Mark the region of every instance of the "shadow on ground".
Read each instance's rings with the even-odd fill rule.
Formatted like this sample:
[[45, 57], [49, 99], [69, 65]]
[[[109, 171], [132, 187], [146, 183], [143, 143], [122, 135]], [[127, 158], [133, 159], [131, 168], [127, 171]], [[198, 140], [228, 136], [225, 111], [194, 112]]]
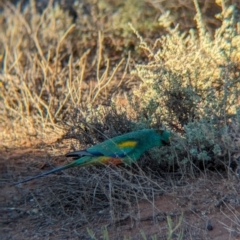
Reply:
[[[89, 228], [95, 235], [96, 239], [100, 239], [106, 228], [110, 239], [124, 239], [124, 236], [133, 239], [143, 239], [144, 234], [148, 240], [155, 236], [159, 239], [167, 239], [169, 228], [167, 221], [167, 215], [171, 218], [175, 227], [181, 220], [180, 226], [174, 233], [172, 239], [176, 239], [181, 232], [185, 239], [240, 239], [240, 187], [239, 180], [233, 176], [231, 178], [214, 173], [204, 175], [194, 179], [184, 178], [176, 181], [170, 178], [159, 180], [159, 194], [144, 196], [137, 201], [132, 201], [124, 196], [119, 196], [118, 202], [110, 200], [111, 195], [107, 192], [103, 195], [97, 194], [100, 190], [107, 191], [109, 185], [114, 183], [109, 176], [116, 173], [123, 175], [124, 168], [119, 169], [97, 168], [92, 167], [85, 169], [70, 170], [17, 186], [9, 186], [14, 182], [50, 169], [67, 161], [64, 155], [56, 154], [51, 146], [42, 146], [37, 148], [2, 150], [0, 154], [0, 170], [1, 178], [0, 195], [1, 207], [0, 212], [1, 224], [0, 231], [1, 239], [93, 239], [88, 232]], [[85, 180], [85, 187], [79, 185]], [[129, 201], [122, 205], [121, 201]], [[90, 181], [90, 177], [97, 180]], [[120, 204], [115, 206], [110, 204]], [[112, 211], [113, 207], [116, 211]]]

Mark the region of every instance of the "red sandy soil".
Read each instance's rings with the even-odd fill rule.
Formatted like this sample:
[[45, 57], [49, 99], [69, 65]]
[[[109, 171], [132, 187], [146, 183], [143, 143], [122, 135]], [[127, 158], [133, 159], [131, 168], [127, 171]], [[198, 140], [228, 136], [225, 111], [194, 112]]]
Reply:
[[[37, 148], [17, 149], [2, 149], [0, 155], [0, 172], [1, 176], [0, 187], [0, 240], [21, 239], [92, 239], [86, 229], [94, 231], [96, 239], [103, 239], [103, 226], [108, 230], [109, 239], [124, 239], [124, 236], [133, 239], [144, 239], [141, 233], [145, 233], [146, 239], [151, 239], [155, 235], [157, 239], [167, 239], [169, 229], [166, 216], [170, 216], [175, 227], [183, 214], [183, 219], [180, 227], [173, 235], [172, 239], [176, 239], [182, 230], [183, 239], [196, 239], [240, 240], [240, 186], [239, 179], [234, 176], [222, 176], [216, 173], [205, 175], [190, 179], [186, 178], [176, 181], [169, 178], [163, 183], [163, 192], [150, 201], [144, 200], [132, 204], [132, 209], [124, 211], [120, 218], [112, 218], [108, 208], [85, 211], [83, 208], [79, 214], [54, 214], [46, 210], [46, 206], [51, 203], [47, 195], [45, 201], [41, 194], [47, 189], [54, 189], [55, 185], [60, 184], [62, 177], [65, 173], [50, 176], [17, 186], [9, 186], [13, 182], [50, 169], [57, 165], [61, 165], [66, 161], [66, 157], [56, 154], [51, 146], [38, 146]], [[58, 145], [62, 152], [66, 153], [67, 149], [62, 146]], [[61, 185], [66, 188], [72, 187], [65, 182]], [[61, 209], [61, 201], [53, 209]]]

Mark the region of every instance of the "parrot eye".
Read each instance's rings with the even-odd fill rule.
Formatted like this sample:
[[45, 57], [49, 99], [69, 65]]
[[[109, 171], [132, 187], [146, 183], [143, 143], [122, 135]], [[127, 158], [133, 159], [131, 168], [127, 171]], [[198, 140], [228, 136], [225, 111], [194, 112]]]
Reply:
[[170, 140], [172, 139], [169, 139], [169, 141], [166, 141], [162, 140], [163, 145], [170, 145]]

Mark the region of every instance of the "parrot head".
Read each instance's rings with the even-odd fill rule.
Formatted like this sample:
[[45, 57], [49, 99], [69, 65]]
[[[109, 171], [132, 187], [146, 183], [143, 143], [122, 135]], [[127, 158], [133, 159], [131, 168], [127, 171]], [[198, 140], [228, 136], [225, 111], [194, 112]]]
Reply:
[[161, 142], [162, 142], [162, 145], [170, 145], [171, 140], [172, 136], [173, 135], [169, 132], [164, 130], [157, 130], [155, 131], [159, 134]]

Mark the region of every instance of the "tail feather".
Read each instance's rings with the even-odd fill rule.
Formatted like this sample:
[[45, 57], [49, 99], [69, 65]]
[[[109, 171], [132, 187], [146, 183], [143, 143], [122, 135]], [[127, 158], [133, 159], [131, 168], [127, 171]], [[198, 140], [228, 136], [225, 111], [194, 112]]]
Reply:
[[[81, 157], [77, 157], [74, 155], [76, 159], [76, 160], [64, 166], [59, 167], [51, 170], [47, 172], [40, 174], [36, 176], [31, 177], [13, 184], [10, 186], [14, 186], [23, 183], [28, 182], [32, 180], [40, 178], [50, 174], [58, 172], [72, 167], [79, 166], [81, 167], [93, 164], [93, 165], [98, 164], [107, 159], [102, 159], [102, 156], [96, 157], [95, 155], [93, 158], [91, 154], [89, 157], [89, 155]], [[71, 155], [69, 152], [69, 156], [72, 156], [72, 152]]]
[[65, 155], [66, 157], [70, 157], [79, 158], [85, 156], [94, 156], [94, 155], [86, 150], [80, 150], [78, 151], [70, 152]]
[[36, 176], [31, 177], [26, 179], [13, 184], [10, 186], [14, 186], [22, 183], [28, 182], [32, 180], [40, 178], [50, 174], [58, 172], [72, 167], [76, 166], [76, 162], [74, 162], [67, 164], [67, 165], [56, 168], [44, 173], [40, 174]]

